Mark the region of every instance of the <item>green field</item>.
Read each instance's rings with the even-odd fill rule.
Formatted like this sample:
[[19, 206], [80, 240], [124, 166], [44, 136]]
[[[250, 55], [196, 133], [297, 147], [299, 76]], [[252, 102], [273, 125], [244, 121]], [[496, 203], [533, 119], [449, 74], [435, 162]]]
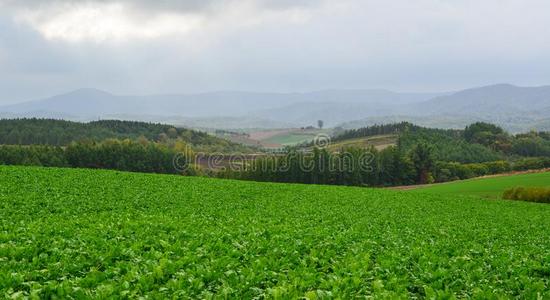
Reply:
[[414, 190], [415, 192], [430, 193], [442, 195], [473, 195], [492, 198], [500, 198], [505, 190], [511, 188], [520, 186], [525, 187], [550, 187], [550, 172], [543, 173], [538, 173], [504, 176], [499, 176], [487, 178], [483, 178], [460, 181], [445, 183], [421, 188]]
[[272, 144], [289, 145], [293, 145], [301, 143], [306, 142], [312, 141], [315, 138], [316, 134], [311, 134], [291, 133], [287, 133], [289, 134], [282, 135], [278, 135], [262, 141], [262, 142]]
[[358, 296], [375, 296], [381, 298], [513, 298], [542, 299], [550, 296], [550, 205], [484, 199], [468, 196], [400, 192], [378, 189], [245, 182], [164, 175], [123, 173], [113, 171], [19, 167], [0, 167], [0, 296], [8, 298], [137, 298], [141, 296], [155, 299], [174, 298], [333, 298], [348, 299]]
[[379, 135], [377, 136], [373, 136], [361, 138], [351, 139], [335, 142], [329, 145], [328, 149], [333, 151], [337, 151], [343, 148], [351, 147], [364, 148], [368, 148], [372, 146], [380, 150], [393, 145], [396, 145], [398, 137], [397, 135]]
[[275, 135], [269, 138], [261, 140], [262, 143], [283, 145], [284, 146], [290, 146], [302, 143], [310, 142], [314, 140], [319, 134], [326, 134], [328, 135], [331, 131], [325, 130], [312, 129], [314, 130], [289, 130], [288, 132]]

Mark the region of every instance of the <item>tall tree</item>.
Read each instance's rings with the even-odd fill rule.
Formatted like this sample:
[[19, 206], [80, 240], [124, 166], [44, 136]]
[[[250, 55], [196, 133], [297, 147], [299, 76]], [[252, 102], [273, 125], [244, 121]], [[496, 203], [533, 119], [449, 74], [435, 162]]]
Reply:
[[424, 184], [429, 183], [431, 175], [435, 162], [434, 163], [433, 148], [429, 144], [423, 143], [419, 143], [411, 150], [410, 155], [410, 159], [413, 164], [417, 174], [417, 182], [420, 184]]

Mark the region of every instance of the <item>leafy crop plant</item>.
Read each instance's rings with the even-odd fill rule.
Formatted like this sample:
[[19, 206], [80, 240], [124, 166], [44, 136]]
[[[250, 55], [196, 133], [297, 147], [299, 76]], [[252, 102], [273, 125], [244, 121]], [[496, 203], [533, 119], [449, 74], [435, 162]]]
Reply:
[[142, 297], [153, 299], [210, 298], [274, 299], [287, 298], [349, 299], [355, 297], [396, 298], [469, 298], [486, 299], [509, 298], [544, 299], [550, 296], [550, 205], [511, 201], [487, 200], [471, 196], [425, 194], [358, 188], [245, 182], [164, 175], [124, 173], [112, 171], [23, 167], [0, 167], [0, 296], [8, 298], [132, 299]]

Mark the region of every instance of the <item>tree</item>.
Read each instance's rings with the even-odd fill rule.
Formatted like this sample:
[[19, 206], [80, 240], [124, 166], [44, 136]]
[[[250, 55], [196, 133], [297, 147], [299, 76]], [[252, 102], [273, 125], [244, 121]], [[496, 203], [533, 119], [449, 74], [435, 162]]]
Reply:
[[319, 129], [322, 129], [324, 125], [324, 121], [322, 120], [318, 120], [317, 122]]
[[481, 122], [478, 122], [466, 127], [463, 134], [465, 140], [470, 143], [477, 143], [489, 147], [494, 150], [501, 151], [509, 151], [511, 147], [510, 139], [504, 130], [500, 127], [493, 124]]
[[433, 148], [429, 145], [425, 143], [419, 143], [412, 149], [409, 155], [410, 159], [413, 164], [416, 171], [418, 183], [423, 184], [430, 183], [431, 173], [435, 164], [433, 154]]
[[178, 134], [177, 129], [172, 127], [168, 129], [167, 134], [169, 138], [173, 139], [177, 138]]

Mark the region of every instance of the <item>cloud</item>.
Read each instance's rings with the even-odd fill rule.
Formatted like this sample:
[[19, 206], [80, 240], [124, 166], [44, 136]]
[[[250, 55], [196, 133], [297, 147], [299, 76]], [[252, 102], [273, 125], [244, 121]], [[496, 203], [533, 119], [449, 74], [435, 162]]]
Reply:
[[194, 0], [188, 1], [146, 0], [0, 0], [0, 101], [22, 100], [40, 97], [82, 87], [95, 87], [118, 93], [165, 93], [194, 92], [229, 89], [276, 91], [302, 91], [329, 88], [385, 88], [397, 90], [451, 90], [479, 85], [503, 82], [525, 85], [549, 84], [550, 43], [546, 40], [550, 33], [550, 2], [546, 0], [416, 0], [314, 0]]
[[239, 27], [260, 23], [266, 20], [275, 20], [279, 22], [289, 22], [302, 21], [306, 18], [304, 13], [300, 13], [301, 9], [319, 5], [323, 1], [301, 0], [290, 1], [286, 0], [195, 0], [175, 1], [163, 0], [157, 1], [131, 0], [51, 0], [39, 1], [35, 0], [21, 1], [3, 0], [0, 4], [1, 9], [12, 10], [17, 21], [29, 25], [40, 33], [47, 39], [74, 42], [91, 41], [95, 42], [126, 41], [138, 39], [149, 39], [167, 36], [183, 35], [215, 27]]

